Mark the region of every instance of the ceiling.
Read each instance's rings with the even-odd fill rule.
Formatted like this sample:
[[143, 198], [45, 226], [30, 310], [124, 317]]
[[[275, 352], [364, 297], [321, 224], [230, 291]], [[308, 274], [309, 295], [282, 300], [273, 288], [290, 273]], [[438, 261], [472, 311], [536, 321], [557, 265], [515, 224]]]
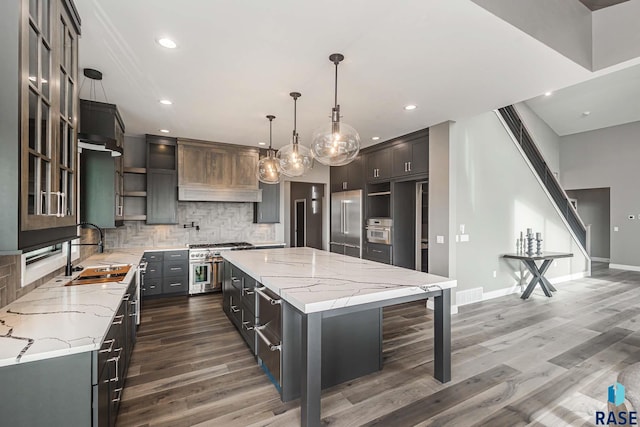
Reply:
[[[594, 74], [468, 0], [401, 0], [397, 1], [369, 0], [300, 2], [295, 0], [260, 2], [245, 0], [192, 0], [186, 3], [169, 0], [75, 0], [82, 22], [79, 66], [102, 70], [108, 102], [117, 103], [125, 122], [127, 134], [159, 133], [159, 129], [170, 129], [169, 135], [222, 142], [251, 145], [268, 140], [267, 114], [274, 114], [274, 147], [288, 144], [293, 126], [293, 102], [288, 93], [295, 90], [303, 93], [298, 102], [298, 129], [302, 143], [308, 145], [315, 129], [328, 123], [333, 100], [333, 65], [327, 57], [338, 51], [347, 57], [340, 65], [338, 98], [344, 121], [359, 130], [364, 146], [373, 144], [372, 137], [379, 136], [381, 141], [448, 120], [457, 120], [607, 74], [607, 69]], [[179, 46], [169, 51], [155, 43], [160, 37], [171, 37]], [[103, 101], [101, 89], [95, 98], [90, 98], [86, 81], [80, 97]], [[158, 103], [163, 97], [174, 101], [169, 107]], [[404, 111], [406, 104], [418, 105], [414, 111]]]
[[532, 110], [548, 124], [557, 134], [561, 136], [603, 128], [632, 122], [640, 121], [640, 66], [634, 66], [556, 91], [548, 96], [538, 96], [526, 102]]

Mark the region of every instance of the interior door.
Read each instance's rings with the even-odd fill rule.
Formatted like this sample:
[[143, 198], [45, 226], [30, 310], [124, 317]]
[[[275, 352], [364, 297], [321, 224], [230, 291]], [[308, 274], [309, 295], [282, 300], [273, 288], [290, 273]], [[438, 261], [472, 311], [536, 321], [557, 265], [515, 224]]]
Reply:
[[295, 200], [295, 247], [306, 247], [306, 199]]

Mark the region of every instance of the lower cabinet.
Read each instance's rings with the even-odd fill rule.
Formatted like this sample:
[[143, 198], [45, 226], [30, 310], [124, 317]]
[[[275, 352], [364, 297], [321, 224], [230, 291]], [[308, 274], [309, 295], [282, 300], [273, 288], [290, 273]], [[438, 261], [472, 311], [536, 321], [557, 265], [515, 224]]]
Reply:
[[143, 259], [147, 261], [147, 266], [143, 281], [141, 288], [142, 296], [146, 297], [187, 295], [189, 290], [189, 259], [187, 250], [145, 252]]
[[131, 353], [135, 342], [135, 310], [136, 305], [135, 296], [136, 283], [133, 281], [123, 299], [99, 350], [74, 354], [2, 367], [0, 371], [0, 426], [75, 426], [110, 427], [115, 425], [121, 397]]
[[363, 252], [363, 258], [369, 260], [387, 264], [392, 264], [393, 259], [393, 255], [392, 246], [383, 244], [373, 243], [367, 242], [365, 245], [365, 249]]
[[[235, 327], [260, 365], [277, 388], [283, 401], [289, 401], [300, 397], [301, 383], [302, 314], [293, 307], [268, 290], [264, 289], [259, 282], [226, 260], [224, 266], [223, 297], [223, 310]], [[382, 310], [377, 308], [369, 310], [324, 318], [322, 322], [322, 389], [380, 370], [382, 366]]]

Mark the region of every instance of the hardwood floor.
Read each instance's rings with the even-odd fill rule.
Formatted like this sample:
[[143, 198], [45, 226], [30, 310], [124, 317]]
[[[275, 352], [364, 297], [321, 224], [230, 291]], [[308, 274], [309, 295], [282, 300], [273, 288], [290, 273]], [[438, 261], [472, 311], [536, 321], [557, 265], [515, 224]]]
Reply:
[[[558, 285], [553, 298], [546, 298], [539, 289], [526, 302], [514, 295], [462, 307], [452, 319], [452, 381], [444, 385], [432, 378], [432, 317], [423, 304], [415, 303], [392, 307], [384, 311], [384, 370], [323, 391], [322, 406], [323, 423], [333, 426], [379, 425], [384, 426], [583, 426], [595, 424], [595, 410], [606, 410], [607, 389], [623, 368], [640, 360], [640, 274], [594, 266], [592, 277]], [[277, 392], [257, 364], [237, 332], [222, 312], [220, 294], [188, 298], [184, 297], [145, 301], [142, 307], [142, 320], [121, 403], [118, 426], [299, 426], [298, 402], [282, 403]]]

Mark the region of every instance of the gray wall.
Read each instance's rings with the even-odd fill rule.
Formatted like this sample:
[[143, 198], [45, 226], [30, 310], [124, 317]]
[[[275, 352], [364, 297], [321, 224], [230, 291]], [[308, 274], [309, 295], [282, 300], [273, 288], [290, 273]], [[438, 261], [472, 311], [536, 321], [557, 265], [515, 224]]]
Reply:
[[560, 166], [560, 136], [550, 127], [525, 103], [517, 103], [515, 107], [526, 127], [544, 158], [551, 171], [559, 176]]
[[[107, 248], [132, 247], [176, 247], [185, 246], [190, 243], [202, 243], [239, 241], [260, 242], [275, 241], [275, 224], [253, 224], [253, 203], [192, 202], [178, 202], [178, 225], [146, 225], [144, 221], [125, 221], [124, 226], [114, 229], [106, 229], [105, 243]], [[193, 221], [200, 226], [199, 232], [194, 228], [184, 228], [182, 224], [189, 224]]]
[[[640, 200], [638, 186], [640, 175], [638, 164], [640, 160], [640, 121], [628, 124], [561, 137], [560, 151], [561, 171], [561, 182], [565, 189], [610, 188], [611, 218], [611, 240], [610, 255], [611, 263], [625, 266], [640, 267], [640, 244], [638, 238], [640, 234], [640, 222], [637, 218], [640, 213]], [[635, 215], [633, 220], [628, 219], [628, 215]], [[619, 227], [617, 233], [612, 227]]]
[[[451, 181], [454, 177], [450, 171], [451, 164], [450, 159], [450, 136], [449, 131], [451, 122], [445, 122], [429, 128], [429, 184], [428, 201], [429, 207], [428, 220], [429, 226], [428, 237], [429, 241], [428, 264], [430, 273], [455, 278], [455, 254], [450, 239], [452, 234], [450, 216], [454, 213], [455, 206], [451, 205], [450, 193], [455, 190], [455, 183]], [[444, 236], [444, 243], [437, 243], [437, 236]]]
[[577, 210], [580, 217], [586, 226], [590, 226], [590, 256], [605, 259], [610, 259], [610, 188], [600, 188], [598, 189], [571, 190], [565, 191], [569, 197], [577, 200]]
[[455, 246], [456, 271], [455, 277], [458, 281], [458, 292], [481, 287], [485, 295], [496, 296], [516, 289], [520, 267], [519, 261], [506, 261], [501, 255], [515, 251], [516, 239], [521, 231], [531, 228], [542, 233], [544, 241], [543, 249], [548, 251], [571, 252], [575, 258], [558, 260], [550, 268], [547, 275], [551, 279], [583, 274], [588, 271], [587, 260], [573, 239], [564, 223], [497, 117], [492, 111], [477, 116], [459, 121], [451, 125], [450, 150], [451, 155], [450, 166], [455, 177], [453, 201], [455, 208], [451, 216], [454, 231], [449, 240], [455, 242], [455, 234], [461, 234], [459, 226], [464, 225], [465, 233], [470, 237], [468, 242], [451, 243]]
[[19, 94], [20, 82], [18, 74], [19, 68], [19, 42], [20, 0], [3, 0], [2, 5], [2, 11], [0, 15], [0, 28], [2, 28], [2, 36], [0, 40], [0, 74], [2, 78], [0, 82], [0, 199], [11, 202], [5, 204], [0, 211], [0, 252], [15, 250], [18, 246], [17, 228], [18, 224], [19, 184], [19, 165], [17, 161], [20, 157], [19, 120]]
[[602, 9], [593, 14], [593, 54], [594, 69], [601, 69], [640, 56], [640, 32], [638, 32], [638, 18], [640, 14], [640, 2], [628, 1], [612, 7]]
[[578, 1], [556, 0], [546, 0], [543, 7], [539, 0], [471, 0], [500, 18], [511, 24], [584, 67], [590, 69], [592, 65], [592, 27], [591, 12]]

